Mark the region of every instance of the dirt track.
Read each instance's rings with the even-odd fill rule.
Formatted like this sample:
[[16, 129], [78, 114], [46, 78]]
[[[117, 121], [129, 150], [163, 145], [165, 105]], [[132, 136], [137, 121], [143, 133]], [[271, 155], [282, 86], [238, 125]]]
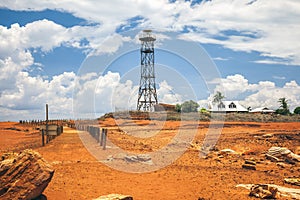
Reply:
[[[283, 168], [265, 159], [263, 153], [272, 146], [284, 146], [295, 152], [300, 146], [300, 123], [247, 123], [231, 122], [225, 123], [221, 136], [214, 151], [210, 153], [207, 159], [200, 159], [198, 149], [208, 129], [206, 123], [202, 122], [191, 147], [174, 163], [164, 168], [154, 172], [137, 174], [127, 173], [115, 170], [97, 161], [83, 145], [76, 130], [66, 128], [63, 134], [52, 141], [44, 147], [39, 147], [32, 144], [40, 143], [40, 137], [34, 133], [14, 130], [4, 130], [4, 126], [16, 126], [12, 124], [1, 125], [0, 136], [0, 148], [1, 152], [16, 148], [27, 147], [29, 141], [33, 148], [42, 154], [44, 158], [54, 165], [55, 171], [52, 181], [44, 192], [48, 200], [61, 199], [91, 199], [107, 194], [114, 193], [131, 194], [135, 200], [162, 199], [185, 199], [192, 200], [201, 197], [205, 199], [249, 199], [247, 190], [234, 187], [242, 183], [270, 183], [288, 187], [295, 187], [284, 183], [283, 179], [287, 177], [300, 176], [300, 166], [288, 164]], [[125, 135], [114, 129], [114, 121], [110, 119], [101, 124], [110, 128], [110, 139], [128, 151], [144, 153], [157, 150], [166, 143], [178, 126], [178, 122], [166, 122], [159, 136], [151, 140], [137, 138]], [[245, 159], [251, 159], [257, 161], [257, 171], [247, 170], [241, 167]], [[218, 150], [229, 148], [236, 151], [238, 155], [226, 155], [218, 156]], [[271, 133], [275, 135], [270, 138], [261, 138], [260, 136]], [[141, 124], [150, 124], [146, 121], [140, 121]]]

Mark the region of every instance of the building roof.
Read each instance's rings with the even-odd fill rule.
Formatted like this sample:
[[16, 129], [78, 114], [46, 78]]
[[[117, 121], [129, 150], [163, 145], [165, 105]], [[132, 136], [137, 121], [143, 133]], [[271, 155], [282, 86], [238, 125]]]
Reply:
[[255, 113], [274, 113], [275, 111], [271, 109], [269, 109], [266, 107], [259, 107], [261, 108], [256, 108], [248, 112]]
[[159, 103], [160, 104], [155, 104], [154, 106], [154, 110], [157, 111], [175, 111], [175, 107], [177, 106], [171, 104]]
[[214, 112], [248, 112], [248, 110], [244, 107], [237, 101], [222, 101], [219, 105], [215, 103], [210, 102], [209, 109], [209, 111]]

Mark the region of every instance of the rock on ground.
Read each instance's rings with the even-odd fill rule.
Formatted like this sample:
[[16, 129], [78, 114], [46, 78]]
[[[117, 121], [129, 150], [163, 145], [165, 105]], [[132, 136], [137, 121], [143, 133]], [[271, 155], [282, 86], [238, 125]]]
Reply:
[[262, 199], [276, 199], [276, 195], [278, 190], [276, 187], [270, 186], [266, 184], [267, 185], [259, 184], [257, 185], [253, 185], [250, 189], [250, 191], [249, 196], [253, 196]]
[[300, 186], [300, 178], [286, 178], [285, 177], [284, 182], [289, 184], [296, 185]]
[[101, 196], [96, 199], [93, 200], [133, 200], [133, 197], [129, 196], [130, 195], [115, 194], [108, 194], [110, 195]]
[[284, 161], [290, 164], [295, 164], [295, 162], [300, 162], [300, 155], [298, 155], [292, 152], [288, 149], [283, 147], [272, 147], [267, 151], [266, 156], [269, 160], [270, 160], [274, 162]]
[[[259, 195], [266, 195], [266, 196], [271, 194], [272, 198], [275, 196], [287, 198], [300, 199], [300, 189], [291, 188], [280, 186], [273, 184], [239, 184], [235, 187], [242, 187], [247, 189], [250, 190], [250, 194], [249, 195], [255, 196], [260, 198], [263, 197]], [[273, 194], [274, 192], [274, 196], [272, 196]], [[275, 193], [276, 190], [276, 194]]]
[[18, 154], [14, 153], [7, 153], [3, 154], [0, 158], [0, 199], [19, 199], [26, 200], [33, 199], [41, 195], [44, 190], [48, 185], [52, 178], [54, 171], [51, 165], [40, 156], [42, 155], [32, 150], [28, 149]]

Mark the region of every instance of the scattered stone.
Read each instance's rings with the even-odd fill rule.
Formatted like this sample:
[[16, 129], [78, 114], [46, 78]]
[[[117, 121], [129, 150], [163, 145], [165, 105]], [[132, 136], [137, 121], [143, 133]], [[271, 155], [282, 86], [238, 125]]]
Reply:
[[254, 137], [258, 139], [258, 140], [262, 140], [267, 139], [274, 137], [274, 135], [272, 134], [266, 134], [262, 135], [255, 135]]
[[288, 165], [284, 164], [286, 163], [281, 162], [277, 163], [277, 166], [283, 168], [284, 168]]
[[281, 147], [272, 147], [268, 150], [267, 154], [277, 158], [279, 158], [286, 155], [290, 154], [292, 152], [289, 149]]
[[245, 164], [254, 165], [256, 165], [256, 162], [251, 160], [245, 160]]
[[221, 156], [222, 155], [227, 154], [237, 154], [234, 150], [230, 149], [224, 149], [220, 151]]
[[140, 162], [141, 163], [152, 165], [153, 163], [151, 156], [148, 154], [129, 155], [123, 153], [119, 153], [121, 154], [111, 155], [109, 155], [104, 162], [112, 162], [116, 160], [121, 160], [132, 163]]
[[138, 157], [137, 158], [139, 161], [146, 162], [151, 160], [151, 156], [148, 154], [141, 154], [136, 156]]
[[278, 158], [268, 154], [266, 154], [266, 158], [271, 161], [274, 162], [281, 162], [283, 161]]
[[287, 157], [284, 161], [289, 164], [292, 164], [293, 165], [297, 163], [292, 159], [288, 158]]
[[[285, 199], [287, 198], [300, 199], [300, 189], [290, 188], [280, 186], [272, 184], [264, 184], [262, 185], [267, 185], [268, 187], [272, 187], [277, 189], [277, 196], [280, 197], [284, 197]], [[245, 188], [249, 190], [254, 186], [258, 186], [255, 184], [240, 184], [235, 187], [241, 187]], [[267, 186], [263, 186], [262, 189], [265, 189], [263, 188]]]
[[292, 153], [288, 155], [288, 158], [290, 158], [294, 161], [296, 162], [300, 162], [300, 155], [299, 155]]
[[250, 196], [252, 196], [257, 198], [266, 199], [274, 199], [276, 198], [276, 194], [278, 190], [276, 187], [273, 187], [268, 185], [260, 184], [256, 184], [258, 185], [253, 185], [250, 189], [249, 197]]
[[286, 183], [294, 185], [300, 186], [300, 178], [285, 178], [284, 181]]
[[52, 166], [42, 158], [40, 154], [32, 150], [28, 149], [18, 154], [14, 153], [8, 153], [1, 156], [2, 160], [0, 162], [0, 199], [17, 199], [28, 200], [36, 198], [40, 196], [51, 180], [54, 173]]
[[115, 194], [111, 194], [107, 195], [101, 196], [93, 200], [133, 200], [133, 197], [129, 196], [130, 195]]
[[256, 162], [251, 160], [245, 160], [245, 162], [242, 166], [242, 168], [252, 170], [256, 170]]
[[137, 156], [131, 155], [126, 155], [124, 158], [125, 161], [130, 162], [137, 162], [138, 161]]
[[296, 154], [295, 154], [288, 149], [283, 147], [271, 147], [266, 154], [266, 158], [274, 162], [279, 162], [283, 161], [288, 163], [291, 164], [295, 164], [295, 162], [300, 162], [300, 156]]
[[256, 170], [256, 166], [254, 165], [247, 164], [243, 164], [242, 167], [242, 168], [252, 170]]
[[261, 138], [272, 138], [273, 136], [273, 134], [265, 134], [261, 136], [263, 137]]

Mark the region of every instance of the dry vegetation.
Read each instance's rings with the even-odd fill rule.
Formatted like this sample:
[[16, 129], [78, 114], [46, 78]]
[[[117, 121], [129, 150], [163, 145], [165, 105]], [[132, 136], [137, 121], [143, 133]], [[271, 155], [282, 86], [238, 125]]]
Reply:
[[264, 114], [242, 113], [228, 113], [224, 114], [220, 113], [189, 113], [167, 112], [155, 112], [150, 114], [147, 112], [127, 111], [129, 112], [124, 112], [108, 113], [99, 118], [99, 120], [104, 120], [107, 118], [113, 118], [145, 120], [165, 120], [172, 121], [191, 120], [206, 121], [217, 120], [237, 122], [295, 122], [300, 122], [300, 115], [290, 115], [268, 114]]

